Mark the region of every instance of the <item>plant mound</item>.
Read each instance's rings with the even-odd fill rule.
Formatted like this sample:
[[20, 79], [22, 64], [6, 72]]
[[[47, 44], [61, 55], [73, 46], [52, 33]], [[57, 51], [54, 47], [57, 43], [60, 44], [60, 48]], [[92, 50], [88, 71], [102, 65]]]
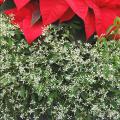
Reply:
[[21, 38], [20, 34], [16, 34], [16, 40], [10, 32], [9, 36], [3, 35], [0, 40], [0, 105], [0, 120], [25, 120], [29, 119], [38, 120], [120, 120], [120, 53], [120, 41], [114, 41], [104, 42], [103, 44], [99, 43], [92, 47], [90, 44], [83, 44], [78, 41], [77, 45], [69, 41], [69, 32], [67, 29], [59, 27], [60, 28], [52, 28], [49, 32], [45, 33], [45, 39], [43, 43], [42, 41], [42, 46], [40, 45], [41, 41], [39, 40], [32, 45], [34, 46], [28, 46], [28, 44]]

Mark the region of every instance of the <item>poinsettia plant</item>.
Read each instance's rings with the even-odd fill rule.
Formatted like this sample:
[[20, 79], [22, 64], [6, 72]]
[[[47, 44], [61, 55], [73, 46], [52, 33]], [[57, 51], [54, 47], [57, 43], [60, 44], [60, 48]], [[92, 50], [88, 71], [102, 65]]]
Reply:
[[1, 2], [2, 4], [0, 8], [0, 11], [5, 11], [5, 14], [10, 15], [12, 14], [15, 18], [11, 20], [13, 24], [18, 24], [20, 28], [23, 32], [25, 36], [28, 43], [32, 43], [35, 39], [41, 35], [44, 28], [44, 27], [57, 21], [59, 23], [65, 22], [70, 20], [75, 16], [77, 15], [82, 21], [83, 19], [86, 36], [86, 40], [87, 40], [95, 33], [99, 36], [103, 35], [101, 34], [106, 34], [106, 30], [107, 30], [109, 26], [111, 26], [113, 22], [116, 17], [120, 17], [120, 4], [119, 0], [112, 0], [114, 1], [108, 0], [60, 0], [4, 0], [6, 1], [0, 0], [0, 4]]

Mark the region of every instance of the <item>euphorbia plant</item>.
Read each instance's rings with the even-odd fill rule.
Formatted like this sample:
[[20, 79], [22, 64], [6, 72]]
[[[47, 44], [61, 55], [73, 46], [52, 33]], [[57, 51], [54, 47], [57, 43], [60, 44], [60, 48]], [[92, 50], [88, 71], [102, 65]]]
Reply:
[[101, 34], [106, 34], [106, 31], [108, 28], [113, 22], [115, 18], [120, 16], [120, 4], [119, 0], [113, 0], [115, 1], [107, 0], [59, 0], [5, 0], [1, 6], [1, 11], [5, 11], [5, 13], [9, 15], [12, 14], [14, 15], [14, 20], [12, 20], [13, 25], [14, 24], [18, 24], [22, 31], [23, 31], [28, 43], [31, 43], [38, 37], [42, 34], [42, 30], [45, 26], [53, 23], [57, 21], [60, 23], [71, 20], [75, 15], [76, 15], [82, 19], [84, 23], [87, 41], [95, 32], [98, 36], [101, 36]]

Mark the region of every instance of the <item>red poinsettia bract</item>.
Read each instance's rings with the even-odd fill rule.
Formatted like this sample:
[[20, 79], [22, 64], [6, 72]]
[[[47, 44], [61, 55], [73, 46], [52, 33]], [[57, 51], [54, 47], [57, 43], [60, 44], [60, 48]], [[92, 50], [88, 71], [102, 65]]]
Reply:
[[115, 1], [107, 0], [102, 1], [104, 0], [66, 0], [69, 5], [78, 16], [83, 19], [85, 25], [85, 29], [87, 37], [88, 38], [95, 32], [100, 36], [101, 34], [105, 34], [106, 31], [109, 26], [113, 23], [114, 19], [118, 16], [120, 16], [120, 4], [119, 0], [113, 0]]
[[[48, 25], [56, 21], [62, 22], [67, 21], [74, 17], [74, 15], [76, 15], [80, 17], [84, 22], [86, 35], [87, 39], [96, 32], [98, 36], [99, 36], [106, 33], [106, 31], [111, 24], [113, 23], [114, 19], [118, 16], [120, 16], [120, 4], [119, 0], [112, 0], [114, 1], [108, 0], [62, 0], [13, 0], [16, 6], [17, 7], [6, 12], [8, 14], [14, 14], [15, 18], [14, 16], [13, 24], [14, 23], [18, 24], [24, 33], [26, 38], [28, 42], [29, 43], [33, 42], [36, 38], [42, 34], [42, 27], [43, 29], [44, 25]], [[37, 22], [34, 23], [36, 24], [32, 24], [31, 22], [33, 15], [36, 11], [40, 11], [36, 13], [38, 14], [39, 12], [41, 20], [40, 18], [39, 21], [37, 17]]]
[[3, 0], [0, 0], [0, 4], [4, 3], [3, 2]]

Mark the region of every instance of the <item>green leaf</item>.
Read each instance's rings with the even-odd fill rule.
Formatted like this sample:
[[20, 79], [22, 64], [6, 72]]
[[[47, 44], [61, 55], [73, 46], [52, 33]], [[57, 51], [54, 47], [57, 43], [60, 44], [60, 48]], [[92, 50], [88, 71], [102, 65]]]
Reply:
[[33, 25], [37, 22], [39, 22], [37, 21], [41, 19], [39, 8], [38, 10], [37, 8], [37, 10], [33, 12], [32, 17], [32, 22], [31, 20], [32, 24]]
[[13, 0], [5, 0], [5, 1], [0, 7], [0, 12], [4, 12], [3, 11], [11, 9], [16, 7], [16, 6]]
[[104, 46], [105, 50], [108, 50], [108, 47], [106, 38], [102, 38], [102, 45]]
[[106, 32], [107, 32], [108, 35], [111, 31], [112, 33], [112, 29], [116, 26], [114, 24], [112, 25], [108, 28]]
[[120, 17], [116, 17], [116, 19], [114, 21], [114, 25], [116, 25], [116, 26], [120, 24]]

